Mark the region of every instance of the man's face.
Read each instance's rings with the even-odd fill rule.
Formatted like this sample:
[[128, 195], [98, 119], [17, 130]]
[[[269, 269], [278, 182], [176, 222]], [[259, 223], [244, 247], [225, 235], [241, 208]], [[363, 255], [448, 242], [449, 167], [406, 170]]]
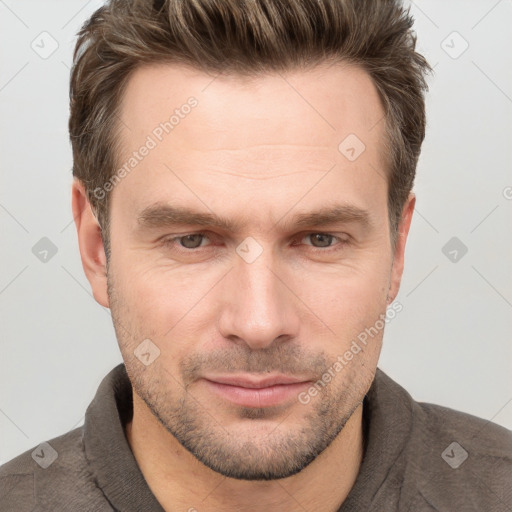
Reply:
[[[382, 328], [348, 361], [343, 357], [359, 334], [376, 324], [397, 291], [391, 289], [393, 256], [388, 224], [386, 166], [383, 155], [384, 113], [372, 80], [359, 68], [344, 66], [320, 66], [313, 71], [262, 76], [252, 81], [236, 77], [216, 77], [172, 64], [141, 68], [131, 77], [122, 103], [119, 168], [138, 150], [137, 163], [115, 187], [111, 197], [111, 256], [108, 269], [108, 296], [119, 344], [135, 392], [170, 433], [205, 465], [229, 477], [248, 479], [282, 478], [300, 471], [332, 442], [364, 398], [373, 378], [381, 346]], [[309, 390], [331, 368], [331, 380]], [[188, 218], [188, 214], [203, 214], [202, 222]], [[336, 212], [329, 222], [319, 215]], [[175, 114], [171, 129], [165, 124]], [[344, 360], [341, 371], [335, 362]]]

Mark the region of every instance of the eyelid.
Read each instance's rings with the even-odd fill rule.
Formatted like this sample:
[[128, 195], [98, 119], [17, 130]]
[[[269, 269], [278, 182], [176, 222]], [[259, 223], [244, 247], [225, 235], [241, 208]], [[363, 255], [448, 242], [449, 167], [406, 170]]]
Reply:
[[323, 251], [327, 251], [330, 249], [335, 249], [339, 247], [349, 243], [351, 238], [348, 234], [344, 233], [340, 233], [336, 234], [324, 231], [308, 231], [300, 234], [294, 239], [302, 240], [307, 237], [313, 235], [319, 234], [332, 237], [338, 242], [325, 247], [317, 247], [310, 244], [303, 244], [316, 250]]
[[179, 246], [178, 241], [183, 238], [188, 237], [186, 236], [200, 235], [204, 238], [211, 241], [212, 237], [207, 232], [201, 231], [195, 232], [188, 232], [180, 234], [176, 234], [168, 236], [165, 236], [160, 239], [163, 245], [172, 245], [176, 244], [179, 249], [184, 251], [191, 252], [200, 248], [205, 247], [202, 245], [193, 249], [188, 249], [184, 247]]

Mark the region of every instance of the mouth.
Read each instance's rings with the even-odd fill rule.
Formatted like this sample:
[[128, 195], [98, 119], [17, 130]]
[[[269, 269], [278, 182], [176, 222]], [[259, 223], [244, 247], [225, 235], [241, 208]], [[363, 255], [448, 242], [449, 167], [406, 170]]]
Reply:
[[308, 387], [311, 383], [311, 381], [284, 375], [277, 375], [261, 377], [254, 375], [245, 374], [243, 375], [236, 375], [208, 377], [203, 379], [209, 390], [224, 399], [229, 401], [234, 404], [240, 406], [254, 408], [261, 408], [274, 406], [297, 399], [299, 393]]

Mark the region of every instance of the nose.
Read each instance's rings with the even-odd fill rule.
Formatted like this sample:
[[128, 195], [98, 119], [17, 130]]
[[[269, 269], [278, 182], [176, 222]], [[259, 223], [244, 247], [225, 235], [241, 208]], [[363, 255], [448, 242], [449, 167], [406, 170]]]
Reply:
[[289, 276], [277, 268], [269, 251], [264, 251], [255, 261], [249, 263], [238, 257], [235, 258], [235, 268], [227, 275], [223, 285], [223, 294], [224, 301], [220, 316], [219, 325], [220, 332], [223, 337], [238, 343], [244, 343], [253, 350], [265, 349], [275, 341], [280, 342], [294, 338], [298, 336], [300, 314], [298, 300], [290, 289]]

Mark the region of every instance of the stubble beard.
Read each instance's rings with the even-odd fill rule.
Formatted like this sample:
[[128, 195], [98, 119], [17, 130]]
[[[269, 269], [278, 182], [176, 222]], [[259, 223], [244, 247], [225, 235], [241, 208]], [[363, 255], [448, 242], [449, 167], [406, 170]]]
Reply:
[[[363, 400], [374, 375], [362, 375], [346, 369], [324, 388], [307, 405], [296, 402], [283, 409], [278, 407], [258, 408], [239, 407], [226, 409], [217, 414], [210, 403], [202, 404], [200, 398], [194, 396], [194, 377], [204, 359], [201, 355], [181, 364], [181, 380], [169, 373], [162, 363], [162, 356], [146, 368], [132, 353], [141, 337], [126, 329], [125, 324], [132, 316], [119, 300], [110, 279], [108, 289], [112, 316], [118, 341], [133, 389], [164, 428], [199, 461], [212, 470], [226, 477], [243, 480], [275, 480], [289, 477], [298, 473], [308, 466], [334, 441]], [[267, 371], [268, 367], [289, 374], [300, 373], [295, 361], [307, 361], [319, 378], [328, 365], [325, 355], [305, 356], [301, 349], [281, 345], [266, 351], [255, 351], [242, 357], [239, 346], [230, 351], [228, 365], [242, 371]], [[208, 358], [209, 366], [214, 361], [216, 369], [224, 368], [221, 357]], [[230, 425], [222, 425], [221, 416], [225, 417], [225, 411], [229, 411], [229, 417], [237, 420]], [[280, 361], [280, 368], [275, 367], [275, 361]], [[295, 418], [292, 424], [288, 418]]]

